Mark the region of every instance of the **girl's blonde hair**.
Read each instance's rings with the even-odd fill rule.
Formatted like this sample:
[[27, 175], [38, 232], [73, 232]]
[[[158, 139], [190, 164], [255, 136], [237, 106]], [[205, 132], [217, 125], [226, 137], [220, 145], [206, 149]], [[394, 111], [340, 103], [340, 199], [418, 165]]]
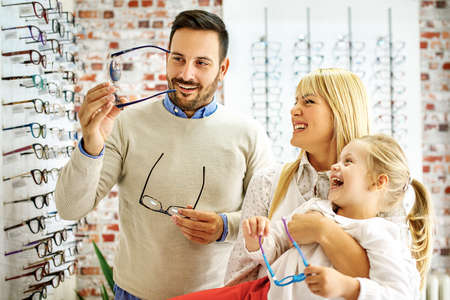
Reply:
[[[326, 100], [330, 107], [333, 114], [334, 129], [334, 133], [337, 143], [337, 154], [339, 155], [345, 145], [353, 139], [369, 134], [368, 99], [365, 87], [359, 77], [348, 70], [333, 68], [327, 69], [319, 69], [303, 77], [297, 86], [296, 95], [298, 97], [309, 94], [319, 96]], [[304, 151], [302, 151], [299, 157], [296, 161], [285, 165], [281, 173], [268, 216], [270, 219], [286, 194], [289, 184], [299, 167]]]
[[416, 265], [421, 277], [421, 290], [424, 285], [431, 258], [432, 242], [432, 225], [431, 214], [432, 210], [430, 197], [426, 189], [423, 184], [416, 180], [411, 178], [406, 158], [399, 144], [392, 138], [386, 135], [380, 134], [360, 138], [355, 141], [364, 145], [368, 153], [367, 167], [369, 171], [369, 180], [375, 182], [379, 175], [383, 174], [388, 177], [388, 182], [385, 190], [384, 201], [382, 205], [382, 210], [388, 210], [393, 207], [401, 204], [409, 184], [413, 187], [415, 194], [415, 200], [414, 205], [407, 217], [407, 220], [412, 238], [411, 252], [416, 261]]

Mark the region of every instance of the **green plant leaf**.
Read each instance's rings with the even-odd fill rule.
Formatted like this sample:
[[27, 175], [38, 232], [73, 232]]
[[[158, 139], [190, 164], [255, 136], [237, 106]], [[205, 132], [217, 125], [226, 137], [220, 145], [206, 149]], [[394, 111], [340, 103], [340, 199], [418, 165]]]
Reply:
[[105, 286], [102, 284], [102, 288], [101, 292], [102, 298], [104, 300], [109, 300], [109, 297], [106, 290]]
[[106, 260], [94, 241], [93, 240], [93, 245], [101, 267], [103, 273], [107, 281], [109, 286], [113, 292], [114, 294], [114, 288], [113, 271], [106, 261]]
[[77, 299], [80, 300], [84, 300], [84, 297], [82, 296], [81, 295], [78, 291], [75, 290], [76, 296], [77, 294]]

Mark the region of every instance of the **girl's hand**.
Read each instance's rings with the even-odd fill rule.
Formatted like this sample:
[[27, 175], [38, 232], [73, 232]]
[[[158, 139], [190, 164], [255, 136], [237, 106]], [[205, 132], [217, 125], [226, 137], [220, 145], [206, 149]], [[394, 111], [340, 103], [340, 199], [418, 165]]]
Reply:
[[304, 272], [306, 276], [305, 282], [312, 293], [327, 298], [335, 298], [342, 297], [348, 300], [356, 300], [359, 295], [359, 291], [360, 287], [357, 279], [345, 275], [332, 268], [316, 266], [311, 266], [311, 265], [305, 268]]
[[246, 247], [249, 252], [251, 252], [259, 250], [259, 236], [261, 235], [264, 237], [268, 235], [269, 231], [269, 227], [270, 221], [267, 217], [259, 216], [255, 216], [247, 219], [242, 222], [242, 230], [245, 241]]

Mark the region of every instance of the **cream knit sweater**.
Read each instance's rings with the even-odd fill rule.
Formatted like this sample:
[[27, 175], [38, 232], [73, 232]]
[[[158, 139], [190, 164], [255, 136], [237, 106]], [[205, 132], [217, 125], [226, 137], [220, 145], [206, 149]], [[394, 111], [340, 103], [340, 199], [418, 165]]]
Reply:
[[[82, 154], [77, 148], [60, 175], [56, 188], [56, 206], [62, 218], [76, 220], [89, 213], [116, 183], [119, 187], [120, 242], [114, 259], [114, 280], [121, 288], [142, 299], [163, 299], [199, 290], [222, 286], [228, 258], [239, 228], [241, 204], [249, 181], [256, 170], [268, 166], [272, 161], [268, 140], [262, 128], [255, 123], [229, 111], [220, 105], [215, 113], [202, 119], [185, 119], [174, 116], [164, 108], [161, 101], [137, 105], [122, 112], [116, 122], [112, 133], [106, 143], [104, 156], [98, 159], [92, 159]], [[229, 232], [225, 242], [200, 245], [187, 240], [171, 221], [169, 216], [151, 211], [139, 204], [139, 198], [150, 170], [161, 153], [165, 153], [150, 176], [145, 193], [162, 202], [164, 209], [171, 205], [185, 206], [194, 204], [202, 184], [202, 166], [206, 167], [205, 186], [196, 209], [228, 214]]]

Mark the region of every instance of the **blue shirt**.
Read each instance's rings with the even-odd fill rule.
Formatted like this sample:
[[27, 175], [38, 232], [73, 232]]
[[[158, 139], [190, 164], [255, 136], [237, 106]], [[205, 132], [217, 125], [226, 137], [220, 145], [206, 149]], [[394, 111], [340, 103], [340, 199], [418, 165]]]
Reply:
[[[197, 110], [191, 118], [192, 119], [200, 119], [208, 116], [213, 114], [217, 110], [218, 104], [214, 98], [209, 104]], [[163, 104], [167, 111], [176, 116], [182, 118], [188, 118], [186, 114], [177, 106], [171, 101], [166, 93], [163, 102]], [[224, 226], [223, 231], [221, 238], [216, 241], [220, 242], [224, 241], [227, 236], [228, 232], [228, 222], [226, 214], [219, 214], [223, 221]], [[96, 159], [100, 157], [104, 154], [104, 146], [99, 155], [95, 156], [89, 154], [84, 150], [83, 145], [83, 137], [78, 145], [80, 152], [87, 156], [91, 158]]]

